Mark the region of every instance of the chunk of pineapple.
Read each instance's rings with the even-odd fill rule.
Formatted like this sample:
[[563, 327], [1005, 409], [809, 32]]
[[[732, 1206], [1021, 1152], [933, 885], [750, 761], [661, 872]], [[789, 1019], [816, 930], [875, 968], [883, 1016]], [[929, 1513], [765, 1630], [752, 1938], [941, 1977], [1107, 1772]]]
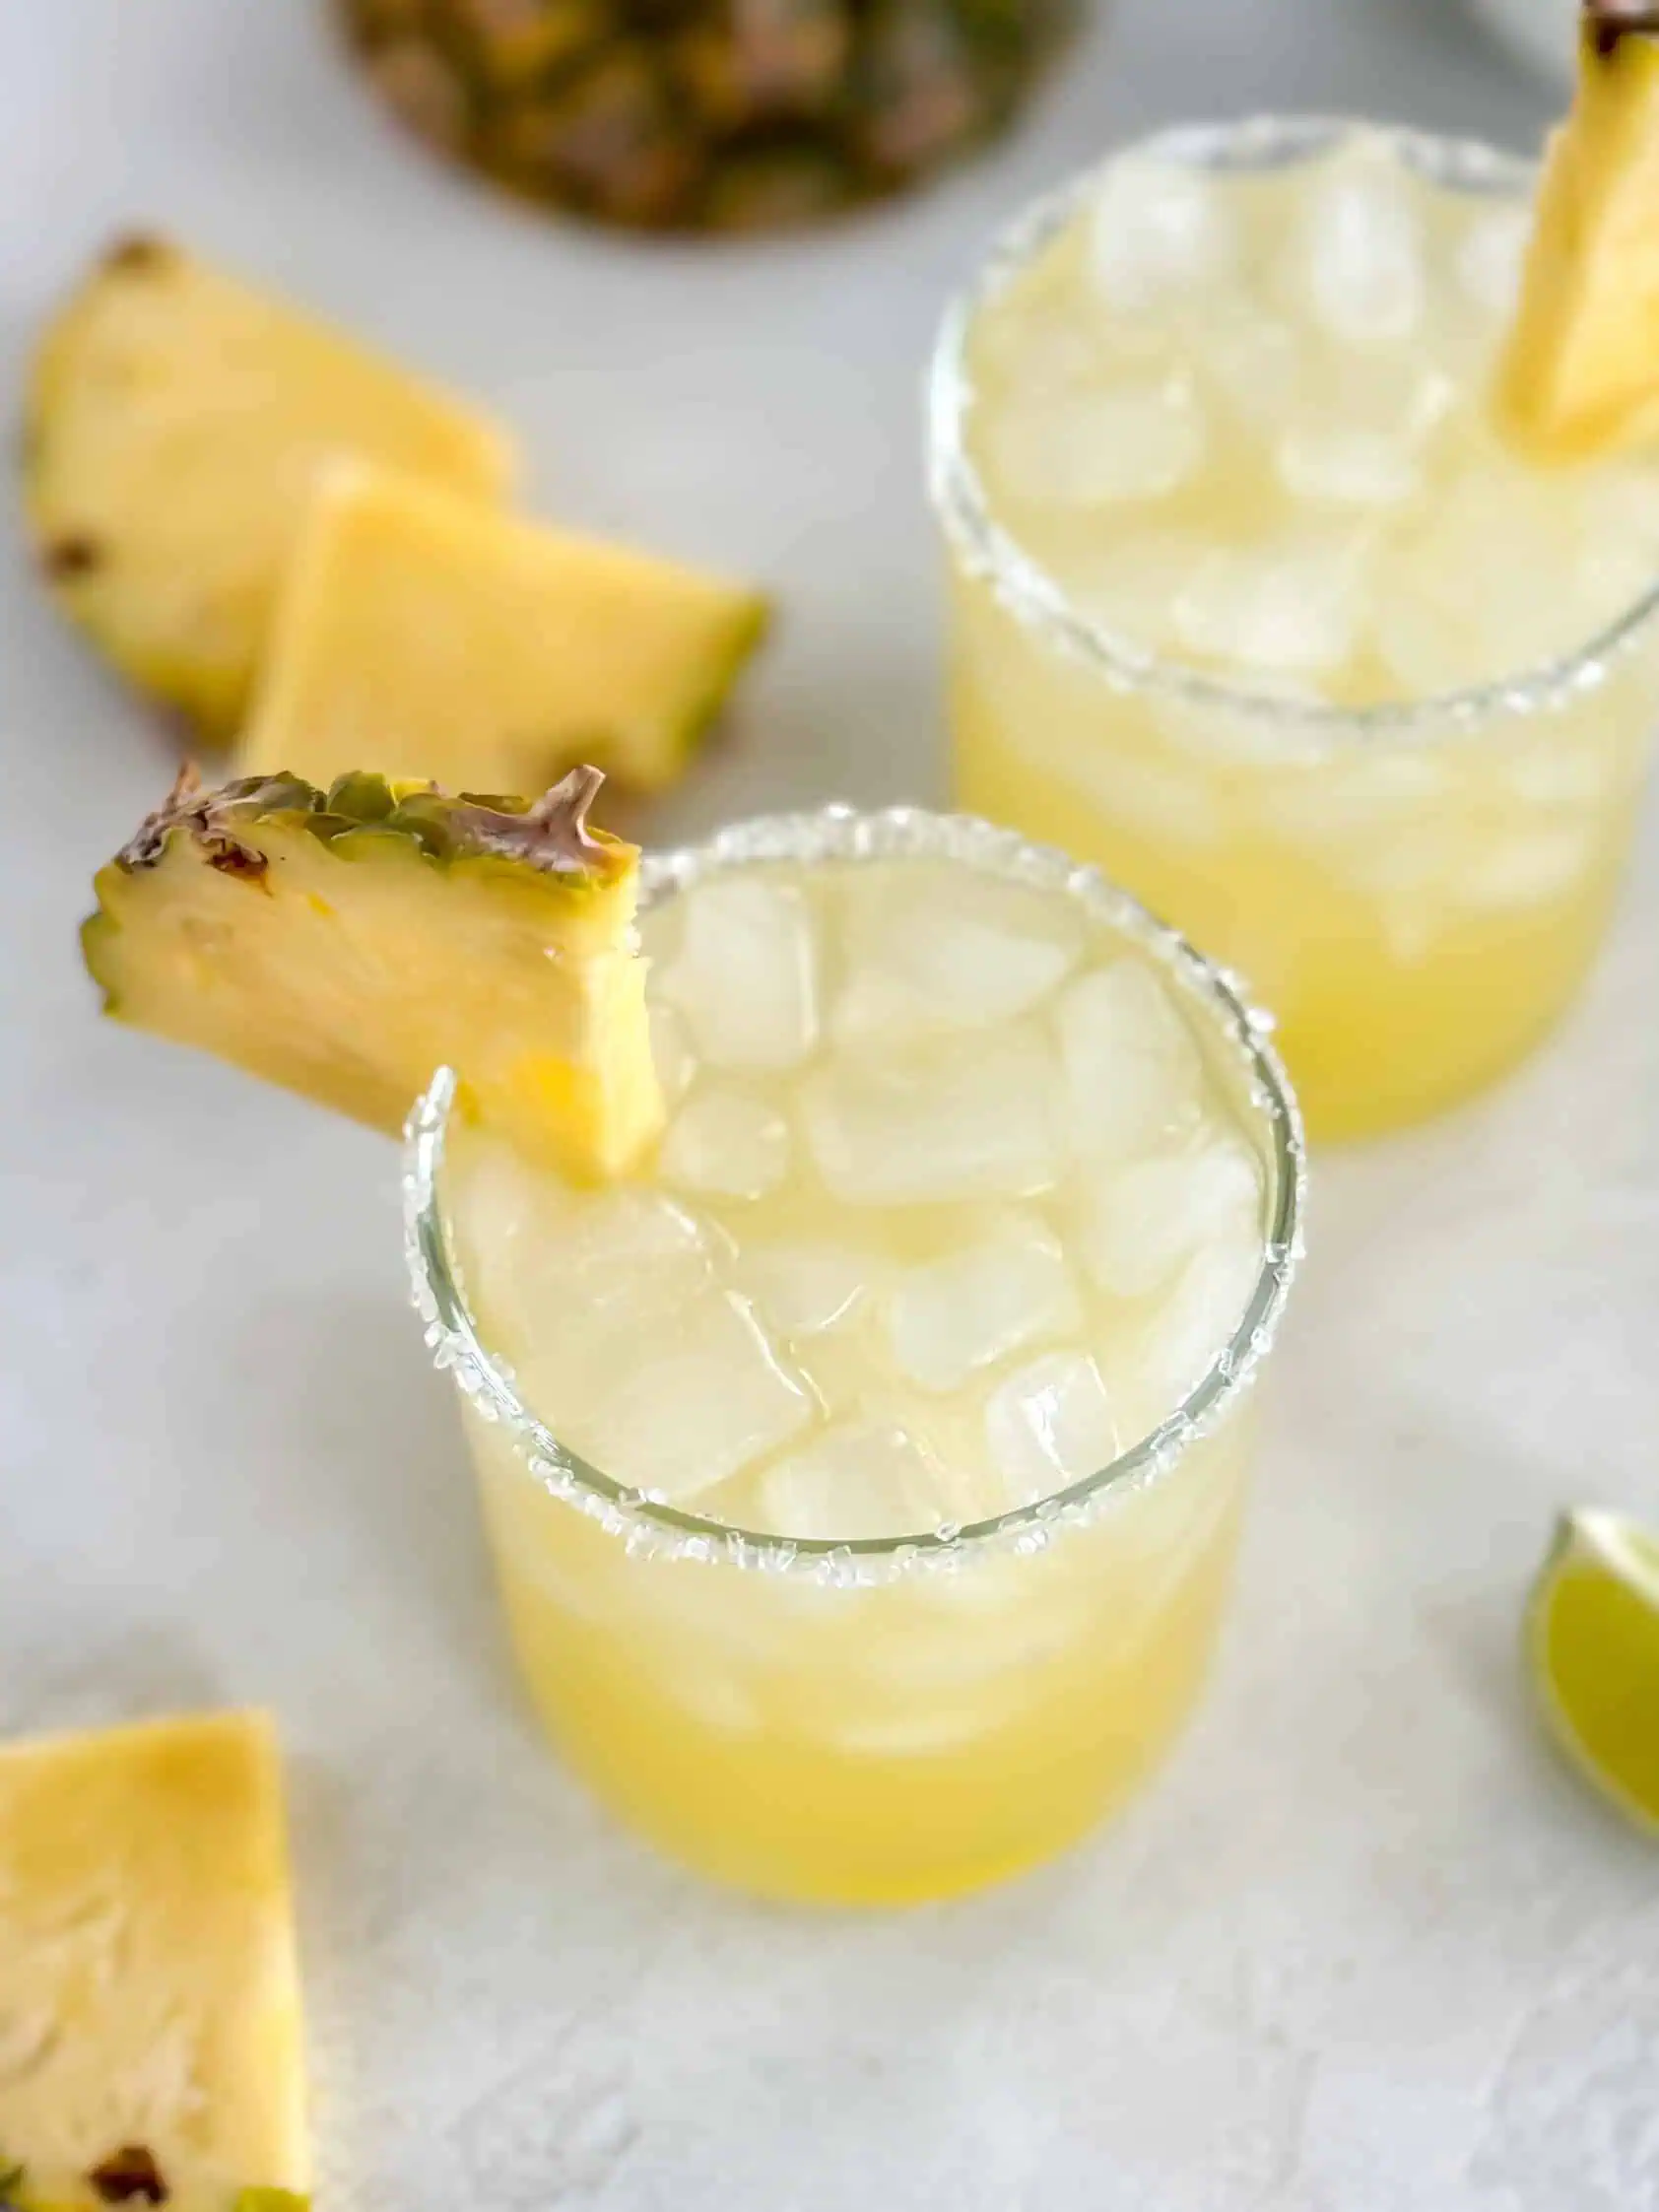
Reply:
[[190, 772], [95, 882], [100, 905], [83, 929], [84, 956], [114, 1017], [217, 1055], [379, 1128], [395, 1131], [435, 1069], [447, 1063], [462, 1077], [462, 1103], [525, 1151], [577, 1177], [616, 1174], [657, 1134], [663, 1111], [650, 1051], [642, 963], [632, 949], [638, 851], [585, 825], [599, 771], [580, 769], [539, 801], [458, 798], [365, 774], [344, 776], [326, 793], [295, 775], [243, 779], [204, 793]]
[[1497, 415], [1516, 442], [1538, 460], [1572, 460], [1653, 429], [1659, 398], [1659, 13], [1609, 10], [1587, 10], [1581, 40], [1577, 97], [1570, 117], [1551, 141], [1518, 313], [1499, 364]]
[[33, 362], [26, 424], [25, 503], [40, 566], [59, 603], [129, 678], [187, 713], [206, 736], [227, 740], [239, 724], [283, 564], [320, 467], [345, 452], [386, 461], [472, 501], [499, 501], [513, 472], [513, 447], [498, 424], [305, 315], [161, 239], [131, 238], [108, 252], [48, 327]]
[[319, 489], [282, 597], [267, 664], [236, 763], [243, 774], [287, 768], [321, 783], [354, 767], [476, 789], [535, 791], [577, 762], [595, 759], [629, 785], [650, 789], [671, 780], [728, 692], [766, 625], [766, 601], [745, 585], [623, 548], [493, 512], [392, 471], [344, 465]]
[[232, 1712], [0, 1745], [0, 1992], [9, 2033], [0, 2095], [0, 2169], [22, 2169], [6, 2195], [34, 2206], [99, 2206], [128, 2177], [130, 2201], [146, 2202], [147, 2163], [179, 2212], [226, 2212], [243, 2196], [296, 2203], [308, 2182], [298, 1971], [277, 1743], [264, 1717]]

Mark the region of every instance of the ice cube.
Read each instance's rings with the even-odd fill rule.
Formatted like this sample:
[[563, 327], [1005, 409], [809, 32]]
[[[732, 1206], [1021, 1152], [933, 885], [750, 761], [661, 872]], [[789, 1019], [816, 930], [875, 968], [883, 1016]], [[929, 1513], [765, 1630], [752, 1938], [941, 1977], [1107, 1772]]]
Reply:
[[1601, 806], [1613, 795], [1626, 769], [1626, 754], [1617, 728], [1585, 726], [1580, 707], [1571, 728], [1544, 725], [1531, 742], [1505, 750], [1497, 771], [1500, 787], [1530, 807], [1550, 814]]
[[1194, 1253], [1210, 1243], [1235, 1241], [1246, 1233], [1259, 1240], [1263, 1177], [1258, 1158], [1242, 1139], [1218, 1133], [1195, 1149], [1153, 1157], [1091, 1177], [1082, 1196], [1082, 1251], [1089, 1270], [1102, 1289], [1121, 1298], [1138, 1298], [1160, 1290]]
[[1106, 364], [1098, 336], [1079, 317], [1075, 302], [1070, 299], [1055, 305], [1023, 309], [1018, 315], [988, 316], [976, 326], [972, 341], [975, 381], [981, 393], [995, 381], [1015, 404], [1060, 394], [1098, 379]]
[[1096, 547], [1064, 565], [1063, 579], [1068, 596], [1080, 611], [1128, 642], [1152, 653], [1165, 650], [1177, 640], [1173, 608], [1210, 547], [1197, 533], [1144, 526], [1112, 544]]
[[684, 1190], [755, 1201], [782, 1183], [789, 1167], [789, 1130], [784, 1115], [763, 1098], [735, 1086], [707, 1084], [697, 1089], [683, 1105], [663, 1136], [659, 1168], [665, 1182]]
[[738, 1261], [738, 1279], [771, 1328], [785, 1338], [812, 1337], [836, 1327], [860, 1309], [884, 1270], [881, 1256], [832, 1241], [748, 1245]]
[[940, 1524], [945, 1516], [924, 1457], [902, 1430], [885, 1425], [846, 1423], [823, 1431], [798, 1449], [767, 1467], [755, 1484], [762, 1528], [803, 1540], [837, 1542], [922, 1533]]
[[1136, 1441], [1176, 1411], [1212, 1369], [1238, 1330], [1263, 1268], [1261, 1240], [1240, 1224], [1228, 1239], [1196, 1252], [1125, 1353], [1122, 1394], [1126, 1421], [1132, 1413]]
[[1534, 668], [1586, 640], [1597, 625], [1574, 586], [1573, 547], [1580, 527], [1579, 493], [1570, 475], [1522, 469], [1494, 449], [1479, 452], [1436, 496], [1425, 526], [1402, 545], [1391, 566], [1395, 591], [1454, 620], [1470, 642], [1470, 657], [1482, 678], [1493, 679]]
[[1278, 838], [1327, 853], [1343, 845], [1354, 849], [1341, 855], [1345, 866], [1359, 862], [1368, 882], [1400, 881], [1400, 870], [1387, 853], [1404, 833], [1427, 832], [1437, 837], [1447, 829], [1448, 804], [1457, 796], [1457, 768], [1447, 748], [1429, 745], [1411, 750], [1400, 747], [1386, 751], [1354, 745], [1299, 777], [1283, 781], [1269, 802], [1271, 828]]
[[[1317, 722], [1276, 712], [1272, 705], [1226, 704], [1172, 698], [1157, 702], [1156, 719], [1159, 732], [1183, 754], [1210, 765], [1230, 763], [1282, 769], [1329, 759], [1333, 743]], [[1257, 670], [1250, 671], [1249, 690], [1261, 700], [1282, 702], [1289, 706], [1315, 706], [1329, 703], [1327, 693], [1314, 678]]]
[[1195, 774], [1183, 764], [1163, 765], [1146, 754], [1085, 741], [1080, 732], [1041, 734], [1027, 724], [1016, 723], [1033, 760], [1086, 796], [1110, 823], [1141, 838], [1194, 850], [1218, 845], [1226, 832], [1226, 819], [1213, 780]]
[[841, 1045], [892, 1046], [933, 1029], [967, 1029], [999, 1024], [1029, 1009], [1052, 990], [1075, 963], [1082, 937], [1081, 921], [1071, 908], [1041, 898], [1017, 883], [1001, 882], [951, 865], [887, 875], [861, 870], [847, 882], [844, 937], [847, 979], [830, 1018], [830, 1032]]
[[717, 1067], [737, 1069], [781, 1069], [797, 1065], [811, 1050], [817, 1036], [816, 951], [812, 918], [802, 894], [787, 885], [735, 874], [707, 882], [686, 895], [680, 949], [661, 971], [658, 990], [686, 1019], [700, 1057]]
[[712, 1280], [712, 1258], [706, 1232], [691, 1213], [659, 1193], [630, 1185], [594, 1192], [573, 1190], [528, 1166], [504, 1144], [471, 1137], [454, 1147], [445, 1196], [455, 1231], [465, 1281], [489, 1332], [499, 1332], [509, 1358], [519, 1360], [532, 1345], [562, 1377], [564, 1351], [578, 1365], [610, 1331], [630, 1329], [697, 1296]]
[[801, 1094], [806, 1128], [818, 1170], [834, 1197], [853, 1205], [918, 1204], [962, 1199], [1029, 1196], [1053, 1186], [1061, 1164], [1050, 1106], [1057, 1077], [1052, 1050], [1042, 1031], [1029, 1017], [995, 1032], [949, 1036], [877, 1059], [841, 1058], [808, 1075]]
[[1546, 905], [1564, 898], [1578, 886], [1597, 857], [1600, 842], [1591, 825], [1567, 822], [1559, 827], [1495, 838], [1488, 849], [1458, 872], [1455, 888], [1460, 905], [1471, 911], [1500, 911]]
[[1057, 394], [1042, 392], [1009, 404], [993, 418], [986, 433], [990, 464], [1008, 498], [1038, 504], [1084, 507], [1146, 502], [1165, 497], [1197, 473], [1207, 446], [1207, 425], [1189, 375], [1175, 372]]
[[1120, 1451], [1118, 1422], [1096, 1362], [1079, 1350], [1050, 1352], [1005, 1379], [990, 1396], [984, 1413], [986, 1440], [995, 1467], [1007, 1487], [1010, 1507], [1032, 1502], [1103, 1469]]
[[1511, 317], [1519, 299], [1523, 267], [1533, 226], [1533, 211], [1530, 206], [1502, 206], [1479, 214], [1470, 222], [1455, 255], [1455, 273], [1460, 290], [1471, 302], [1487, 311], [1494, 321]]
[[1066, 1116], [1073, 1149], [1085, 1159], [1119, 1160], [1157, 1147], [1195, 1125], [1202, 1107], [1203, 1064], [1196, 1041], [1162, 983], [1137, 960], [1124, 957], [1080, 978], [1066, 988], [1057, 1008]]
[[1362, 507], [1386, 507], [1407, 503], [1421, 486], [1422, 469], [1414, 441], [1381, 431], [1338, 423], [1310, 423], [1292, 428], [1281, 438], [1275, 455], [1278, 472], [1287, 491], [1297, 501]]
[[1363, 612], [1362, 541], [1348, 535], [1290, 532], [1244, 547], [1216, 549], [1203, 563], [1176, 604], [1176, 622], [1183, 640], [1193, 651], [1233, 665], [1236, 669], [1319, 675], [1341, 668], [1354, 654]]
[[1394, 683], [1390, 696], [1406, 700], [1423, 700], [1454, 692], [1481, 682], [1488, 668], [1480, 639], [1460, 610], [1397, 585], [1386, 592], [1374, 616], [1373, 639], [1378, 656]]
[[1295, 274], [1308, 308], [1321, 327], [1340, 342], [1360, 348], [1396, 343], [1410, 337], [1423, 317], [1427, 288], [1421, 224], [1408, 183], [1385, 149], [1362, 147], [1333, 163], [1324, 176], [1308, 186], [1301, 204]]
[[992, 1225], [978, 1240], [903, 1273], [891, 1289], [887, 1306], [887, 1334], [893, 1358], [904, 1376], [930, 1392], [949, 1393], [974, 1373], [1031, 1342], [1075, 1329], [1082, 1321], [1075, 1289], [1059, 1241], [1037, 1217], [1013, 1213]]
[[649, 1008], [648, 1021], [653, 1061], [666, 1105], [671, 1108], [684, 1097], [696, 1073], [696, 1057], [684, 1020], [669, 1004], [655, 998]]
[[1271, 434], [1295, 417], [1304, 408], [1308, 374], [1303, 349], [1293, 329], [1281, 319], [1253, 311], [1218, 318], [1204, 330], [1203, 365], [1230, 408], [1250, 430]]
[[1582, 486], [1576, 569], [1578, 593], [1584, 604], [1586, 633], [1610, 624], [1659, 583], [1659, 480], [1651, 470], [1628, 466], [1589, 475]]
[[618, 1481], [659, 1493], [673, 1503], [687, 1504], [767, 1453], [777, 1451], [811, 1425], [816, 1412], [811, 1395], [781, 1362], [746, 1301], [733, 1293], [715, 1290], [606, 1346], [605, 1357], [587, 1363], [567, 1393], [567, 1412], [551, 1409], [565, 1440], [595, 1466]]
[[1222, 188], [1193, 167], [1143, 156], [1131, 156], [1115, 162], [1105, 173], [1090, 216], [1090, 256], [1093, 280], [1110, 308], [1140, 313], [1175, 301], [1228, 277], [1236, 258], [1235, 222]]

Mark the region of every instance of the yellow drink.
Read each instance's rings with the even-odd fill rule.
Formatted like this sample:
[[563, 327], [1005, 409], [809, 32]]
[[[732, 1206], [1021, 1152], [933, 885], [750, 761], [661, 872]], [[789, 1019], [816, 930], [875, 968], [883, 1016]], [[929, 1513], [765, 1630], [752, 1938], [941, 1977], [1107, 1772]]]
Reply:
[[554, 1741], [593, 1789], [660, 1846], [714, 1877], [773, 1896], [883, 1903], [963, 1891], [1052, 1854], [1122, 1798], [1165, 1746], [1201, 1684], [1234, 1550], [1248, 1435], [1240, 1393], [1267, 1350], [1294, 1262], [1300, 1155], [1294, 1111], [1259, 1037], [1213, 974], [1097, 879], [1004, 836], [913, 815], [753, 824], [706, 853], [651, 863], [644, 935], [663, 1074], [674, 1107], [654, 1171], [634, 1184], [578, 1192], [522, 1164], [486, 1133], [456, 1128], [435, 1196], [449, 1099], [440, 1084], [419, 1117], [411, 1186], [418, 1296], [468, 1394], [468, 1426], [510, 1630], [525, 1681]]
[[1509, 308], [1533, 172], [1482, 150], [1292, 124], [1175, 135], [1114, 165], [1033, 219], [946, 332], [935, 374], [935, 485], [952, 556], [951, 697], [962, 802], [1097, 862], [1247, 978], [1275, 1013], [1314, 1135], [1360, 1135], [1425, 1114], [1478, 1088], [1521, 1055], [1561, 1010], [1595, 952], [1617, 888], [1659, 694], [1650, 595], [1659, 573], [1659, 467], [1650, 453], [1546, 474], [1505, 452], [1490, 423], [1488, 374]]

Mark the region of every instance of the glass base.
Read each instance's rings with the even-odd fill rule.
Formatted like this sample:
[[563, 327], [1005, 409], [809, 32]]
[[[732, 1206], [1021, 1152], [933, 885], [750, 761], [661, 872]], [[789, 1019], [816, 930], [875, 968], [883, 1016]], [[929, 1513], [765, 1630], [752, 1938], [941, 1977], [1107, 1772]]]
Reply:
[[1421, 1122], [1476, 1095], [1514, 1069], [1551, 1033], [1576, 994], [1601, 945], [1621, 884], [1633, 808], [1606, 818], [1597, 861], [1557, 897], [1517, 912], [1462, 922], [1415, 958], [1396, 956], [1365, 905], [1313, 872], [1230, 864], [1224, 844], [1187, 857], [1091, 812], [1070, 783], [1006, 751], [970, 711], [959, 725], [958, 801], [962, 806], [1103, 868], [1213, 958], [1238, 968], [1254, 999], [1279, 1017], [1275, 1039], [1294, 1081], [1310, 1142], [1364, 1139]]
[[534, 1482], [498, 1430], [468, 1422], [509, 1633], [529, 1696], [561, 1759], [626, 1823], [669, 1856], [725, 1885], [777, 1900], [891, 1907], [980, 1889], [1059, 1854], [1125, 1801], [1158, 1764], [1192, 1709], [1209, 1667], [1236, 1549], [1254, 1410], [1242, 1407], [1166, 1478], [1039, 1552], [968, 1564], [945, 1584], [932, 1575], [867, 1588], [827, 1586], [717, 1563], [639, 1558]]
[[1133, 1682], [1100, 1681], [1091, 1709], [1008, 1726], [953, 1753], [844, 1757], [800, 1737], [744, 1735], [700, 1721], [643, 1675], [604, 1637], [575, 1648], [562, 1636], [554, 1651], [544, 1611], [518, 1586], [502, 1581], [509, 1627], [525, 1687], [557, 1753], [604, 1804], [662, 1853], [722, 1886], [779, 1902], [881, 1909], [936, 1901], [989, 1887], [1058, 1857], [1128, 1801], [1161, 1764], [1196, 1706], [1213, 1655], [1233, 1551], [1230, 1529], [1136, 1656]]

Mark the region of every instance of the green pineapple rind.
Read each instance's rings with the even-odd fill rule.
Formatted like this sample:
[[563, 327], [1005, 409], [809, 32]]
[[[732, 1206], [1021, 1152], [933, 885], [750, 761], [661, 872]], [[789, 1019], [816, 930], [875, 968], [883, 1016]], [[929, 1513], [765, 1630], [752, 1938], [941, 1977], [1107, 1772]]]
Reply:
[[108, 901], [121, 879], [156, 868], [178, 838], [195, 841], [206, 865], [254, 881], [262, 880], [269, 861], [251, 838], [255, 829], [302, 830], [342, 860], [364, 860], [390, 840], [411, 847], [439, 868], [464, 865], [557, 877], [561, 891], [576, 897], [602, 888], [629, 864], [632, 848], [586, 826], [586, 812], [603, 779], [598, 770], [578, 768], [536, 801], [499, 794], [444, 793], [430, 785], [397, 781], [369, 771], [340, 775], [326, 791], [288, 771], [236, 779], [205, 792], [187, 765], [165, 801], [93, 881], [99, 904], [80, 928], [83, 963], [101, 992], [104, 1012], [118, 1014], [118, 988], [106, 956], [124, 927]]

